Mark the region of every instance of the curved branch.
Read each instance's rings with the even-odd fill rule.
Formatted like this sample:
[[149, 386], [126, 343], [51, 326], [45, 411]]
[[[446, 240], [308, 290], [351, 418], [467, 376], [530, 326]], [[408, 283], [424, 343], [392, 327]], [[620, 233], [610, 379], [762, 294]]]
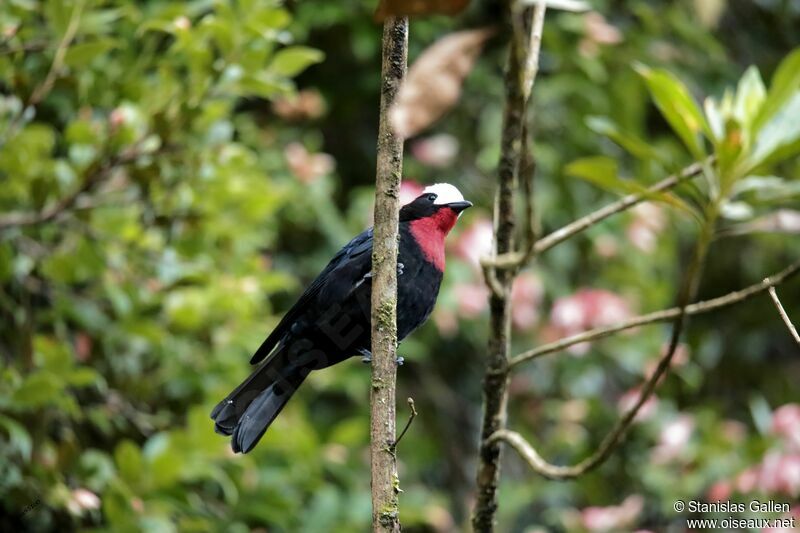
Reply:
[[685, 326], [687, 305], [695, 296], [707, 254], [713, 231], [713, 226], [716, 219], [716, 211], [711, 210], [702, 229], [691, 261], [682, 280], [677, 299], [679, 311], [674, 320], [668, 348], [666, 353], [660, 360], [656, 369], [643, 386], [642, 391], [634, 406], [621, 417], [592, 454], [574, 466], [561, 467], [545, 462], [533, 447], [518, 435], [506, 434], [499, 431], [490, 436], [489, 440], [507, 440], [520, 453], [537, 472], [544, 472], [552, 479], [572, 479], [602, 464], [615, 450], [641, 408], [651, 396], [660, 380], [668, 370], [679, 343], [679, 340]]
[[[545, 355], [563, 350], [573, 345], [607, 337], [621, 331], [645, 325], [672, 320], [678, 316], [681, 311], [677, 306], [669, 309], [654, 312], [636, 317], [608, 328], [598, 328], [567, 337], [518, 354], [510, 359], [509, 366], [513, 368], [518, 365]], [[712, 299], [688, 305], [686, 309], [686, 315], [692, 315], [706, 313], [724, 307], [730, 306], [744, 301], [775, 286], [779, 285], [795, 275], [800, 271], [800, 260], [793, 263], [783, 270], [757, 283], [740, 290]]]

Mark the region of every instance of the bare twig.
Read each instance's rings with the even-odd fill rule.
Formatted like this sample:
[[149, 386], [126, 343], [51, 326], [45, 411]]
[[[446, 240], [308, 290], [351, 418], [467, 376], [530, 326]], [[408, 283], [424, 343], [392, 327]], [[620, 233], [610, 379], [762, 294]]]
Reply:
[[[526, 8], [516, 13], [512, 3], [512, 35], [505, 81], [505, 100], [501, 141], [501, 153], [498, 165], [498, 181], [494, 209], [494, 257], [511, 252], [514, 248], [513, 239], [515, 219], [514, 208], [514, 192], [516, 179], [519, 174], [524, 151], [520, 141], [523, 136], [528, 99], [535, 76], [537, 61], [530, 56], [538, 53], [545, 10], [544, 2], [539, 2], [534, 9]], [[484, 408], [477, 478], [477, 500], [472, 519], [473, 530], [480, 533], [490, 532], [494, 530], [500, 469], [501, 447], [488, 439], [495, 431], [505, 428], [508, 393], [508, 358], [510, 335], [510, 291], [514, 274], [508, 270], [498, 270], [491, 266], [484, 269], [487, 286], [492, 290], [489, 298], [490, 318], [487, 365], [483, 383]]]
[[[513, 368], [523, 363], [552, 353], [561, 351], [573, 345], [591, 341], [607, 337], [621, 331], [659, 322], [664, 322], [675, 319], [681, 311], [677, 306], [669, 309], [658, 311], [635, 317], [615, 325], [605, 328], [598, 328], [564, 338], [521, 353], [510, 359], [509, 366]], [[781, 271], [765, 279], [761, 282], [716, 298], [691, 304], [686, 307], [686, 315], [702, 314], [721, 308], [737, 304], [786, 281], [800, 272], [800, 260]]]
[[27, 42], [15, 47], [5, 47], [5, 43], [0, 43], [0, 56], [7, 55], [13, 55], [19, 53], [24, 53], [40, 51], [47, 48], [47, 41], [35, 41], [31, 42]]
[[[769, 286], [769, 294], [778, 312], [788, 329], [790, 333], [798, 345], [800, 345], [800, 336], [782, 305], [775, 290], [774, 286]], [[766, 278], [764, 282], [768, 281]]]
[[372, 262], [371, 333], [372, 361], [371, 414], [372, 532], [400, 532], [398, 493], [400, 492], [395, 451], [396, 414], [395, 409], [397, 328], [396, 319], [399, 191], [402, 171], [403, 141], [393, 130], [389, 118], [389, 113], [407, 69], [408, 19], [389, 17], [384, 23], [382, 46], [381, 92], [377, 162]]
[[641, 408], [647, 401], [654, 391], [661, 378], [668, 370], [679, 343], [685, 325], [687, 303], [695, 296], [713, 232], [713, 225], [716, 219], [716, 212], [711, 210], [699, 236], [695, 252], [682, 281], [678, 296], [678, 304], [679, 312], [674, 321], [667, 351], [660, 360], [656, 369], [646, 382], [634, 406], [623, 415], [609, 432], [595, 451], [588, 457], [574, 466], [561, 466], [553, 465], [545, 461], [536, 450], [519, 435], [512, 432], [497, 432], [488, 439], [494, 442], [502, 440], [512, 445], [535, 471], [551, 479], [571, 479], [577, 477], [602, 464], [613, 452], [617, 447]]
[[393, 445], [394, 450], [402, 439], [410, 427], [418, 413], [417, 414], [414, 401], [410, 396], [407, 400], [410, 410], [410, 414], [405, 426], [396, 440]]
[[526, 258], [525, 254], [517, 251], [482, 260], [487, 264], [500, 268], [514, 268], [523, 264], [532, 256], [540, 254], [613, 215], [628, 209], [647, 199], [651, 195], [671, 189], [686, 181], [701, 175], [704, 167], [709, 162], [698, 162], [684, 168], [680, 173], [667, 177], [640, 193], [632, 193], [585, 216], [572, 222], [536, 241], [531, 254]]

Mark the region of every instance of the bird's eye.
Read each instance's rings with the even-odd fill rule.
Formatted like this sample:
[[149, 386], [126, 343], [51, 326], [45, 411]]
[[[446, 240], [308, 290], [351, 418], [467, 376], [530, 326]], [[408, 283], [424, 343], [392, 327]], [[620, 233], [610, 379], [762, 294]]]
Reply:
[[432, 193], [428, 195], [427, 198], [429, 201], [433, 202], [437, 199], [437, 195], [433, 193]]

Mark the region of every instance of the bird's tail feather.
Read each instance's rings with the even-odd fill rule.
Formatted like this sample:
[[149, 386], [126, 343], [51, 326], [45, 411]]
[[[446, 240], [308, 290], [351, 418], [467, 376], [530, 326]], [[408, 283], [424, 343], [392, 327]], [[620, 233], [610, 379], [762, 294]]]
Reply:
[[225, 435], [232, 435], [232, 447], [234, 452], [247, 453], [254, 447], [300, 385], [309, 371], [287, 363], [277, 354], [265, 364], [258, 368], [242, 383], [214, 408], [210, 416], [215, 422], [215, 432]]

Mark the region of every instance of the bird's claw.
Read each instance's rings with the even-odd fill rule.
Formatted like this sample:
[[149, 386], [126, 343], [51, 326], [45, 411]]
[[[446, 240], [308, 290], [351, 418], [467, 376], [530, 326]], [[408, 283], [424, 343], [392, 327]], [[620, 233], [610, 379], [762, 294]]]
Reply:
[[397, 275], [399, 276], [403, 274], [404, 268], [404, 264], [399, 262], [397, 264]]
[[[361, 362], [365, 364], [370, 364], [372, 361], [372, 356], [371, 352], [365, 349], [363, 349], [358, 351], [362, 356]], [[399, 367], [404, 364], [404, 357], [400, 356], [396, 356], [396, 363]]]

